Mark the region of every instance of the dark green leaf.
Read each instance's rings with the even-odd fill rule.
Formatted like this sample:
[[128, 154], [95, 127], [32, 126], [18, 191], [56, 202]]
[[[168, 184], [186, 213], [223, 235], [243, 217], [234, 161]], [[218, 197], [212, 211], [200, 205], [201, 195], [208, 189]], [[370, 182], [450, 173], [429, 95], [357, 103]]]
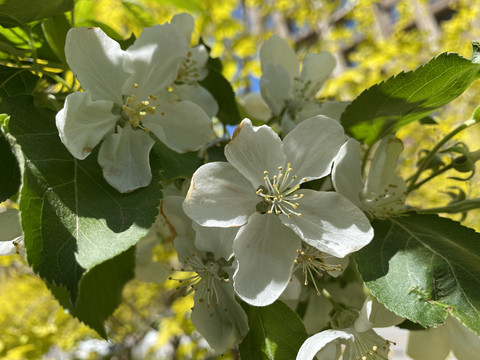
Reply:
[[2, 132], [0, 132], [0, 199], [0, 203], [11, 197], [17, 193], [20, 186], [20, 170], [16, 159], [14, 155], [11, 150], [10, 145], [6, 139]]
[[15, 27], [22, 23], [28, 23], [37, 20], [39, 20], [63, 13], [72, 10], [74, 5], [74, 0], [68, 0], [3, 0], [0, 4], [0, 24], [4, 27]]
[[58, 58], [62, 63], [66, 63], [65, 52], [64, 53], [66, 35], [71, 26], [65, 14], [61, 14], [56, 16], [45, 19], [42, 23], [42, 28], [46, 39], [50, 47]]
[[412, 215], [382, 221], [378, 220], [373, 222], [375, 236], [371, 243], [355, 254], [355, 259], [366, 285], [374, 296], [389, 309], [402, 316], [425, 327], [435, 326], [443, 323], [449, 313], [458, 319], [471, 330], [480, 335], [480, 234], [469, 228], [464, 227], [452, 220], [432, 215]]
[[166, 180], [173, 179], [179, 177], [191, 177], [194, 172], [199, 168], [203, 161], [194, 153], [188, 153], [180, 154], [170, 149], [158, 140], [153, 148], [154, 152], [158, 155], [159, 161], [163, 170], [162, 177]]
[[308, 336], [303, 323], [297, 313], [296, 313], [285, 304], [277, 300], [274, 304], [264, 307], [255, 307], [242, 303], [242, 306], [246, 312], [248, 317], [250, 330], [239, 347], [240, 353], [242, 360], [288, 360], [295, 359], [297, 353], [299, 349]]
[[105, 262], [93, 268], [88, 272], [84, 274], [79, 284], [79, 294], [75, 305], [73, 305], [68, 292], [65, 288], [49, 284], [48, 285], [50, 289], [64, 308], [68, 309], [70, 314], [74, 316], [95, 330], [103, 337], [107, 337], [103, 323], [113, 312], [121, 302], [122, 296], [122, 290], [125, 284], [130, 280], [134, 278], [135, 256], [134, 246], [128, 250]]
[[218, 119], [224, 124], [233, 125], [239, 124], [241, 120], [239, 112], [236, 104], [234, 92], [230, 84], [217, 69], [219, 65], [217, 60], [210, 58], [207, 66], [209, 70], [208, 76], [203, 80], [198, 82], [211, 93], [217, 102], [219, 107], [219, 110], [217, 114]]
[[32, 94], [35, 88], [38, 78], [32, 74], [29, 70], [25, 69], [21, 69], [4, 66], [0, 64], [0, 99], [6, 98], [19, 95], [27, 95]]
[[[54, 120], [54, 112], [34, 108], [32, 96], [19, 96], [6, 99], [0, 104], [0, 110], [11, 116], [5, 127], [9, 133], [9, 139], [15, 146], [22, 172], [22, 186], [19, 203], [24, 231], [28, 260], [35, 271], [47, 281], [66, 288], [75, 303], [78, 293], [78, 285], [83, 273], [129, 249], [145, 234], [157, 215], [161, 192], [160, 179], [155, 175], [151, 185], [128, 194], [121, 194], [107, 184], [103, 177], [94, 152], [86, 160], [80, 161], [73, 158], [60, 141]], [[159, 172], [156, 164], [152, 163], [155, 173]]]
[[379, 139], [395, 131], [401, 127], [413, 121], [421, 119], [453, 100], [463, 93], [474, 80], [479, 79], [480, 65], [453, 53], [443, 53], [433, 59], [426, 64], [413, 71], [399, 74], [366, 90], [349, 105], [341, 117], [341, 121], [348, 133], [358, 140], [370, 145]]

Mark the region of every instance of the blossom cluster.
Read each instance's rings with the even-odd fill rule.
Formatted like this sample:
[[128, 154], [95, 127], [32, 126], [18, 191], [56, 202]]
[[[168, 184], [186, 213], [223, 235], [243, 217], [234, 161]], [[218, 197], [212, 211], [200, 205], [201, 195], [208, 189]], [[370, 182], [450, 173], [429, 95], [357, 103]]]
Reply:
[[[301, 68], [296, 55], [285, 40], [273, 35], [261, 48], [261, 92], [255, 103], [280, 124], [279, 134], [267, 125], [256, 126], [247, 118], [239, 124], [224, 149], [225, 161], [207, 162], [198, 168], [192, 176], [187, 194], [164, 197], [160, 210], [175, 235], [174, 245], [183, 270], [192, 274], [178, 279], [187, 294], [194, 292], [193, 324], [215, 350], [221, 354], [242, 341], [249, 329], [247, 316], [236, 297], [253, 306], [267, 306], [280, 298], [298, 300], [302, 292], [300, 282], [320, 295], [322, 291], [316, 282], [320, 276], [340, 276], [348, 264], [349, 255], [367, 245], [374, 235], [370, 219], [392, 216], [404, 210], [406, 184], [394, 171], [402, 146], [401, 141], [392, 136], [381, 141], [371, 162], [368, 176], [363, 180], [360, 164], [360, 144], [346, 135], [338, 119], [347, 104], [317, 101], [316, 96], [335, 65], [333, 57], [326, 52], [306, 55]], [[149, 155], [157, 140], [176, 152], [198, 151], [216, 138], [211, 123], [218, 110], [216, 100], [199, 82], [207, 76], [208, 51], [204, 45], [191, 46], [193, 17], [180, 13], [169, 23], [148, 28], [125, 50], [99, 28], [80, 28], [69, 30], [66, 45], [66, 60], [85, 91], [68, 94], [63, 110], [57, 114], [56, 121], [61, 140], [76, 159], [86, 159], [99, 144], [98, 158], [105, 180], [122, 194], [149, 185], [152, 179]], [[300, 350], [299, 359], [313, 358], [338, 359], [341, 354], [340, 343], [355, 344], [365, 337], [371, 345], [361, 348], [346, 346], [343, 359], [386, 358], [389, 345], [370, 329], [376, 324], [364, 319], [365, 309], [361, 311], [350, 309], [338, 314], [334, 329], [318, 333], [307, 340]], [[371, 306], [372, 298], [364, 307]]]

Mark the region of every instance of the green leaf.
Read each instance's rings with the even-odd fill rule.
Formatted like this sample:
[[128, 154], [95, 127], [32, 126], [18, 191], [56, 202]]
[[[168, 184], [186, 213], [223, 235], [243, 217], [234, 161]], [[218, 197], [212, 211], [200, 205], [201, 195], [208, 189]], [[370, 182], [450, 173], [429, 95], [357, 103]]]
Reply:
[[149, 27], [155, 25], [155, 20], [151, 13], [151, 9], [142, 5], [136, 1], [122, 0], [121, 3], [126, 15], [129, 16], [132, 21], [144, 27]]
[[74, 0], [69, 0], [4, 0], [0, 2], [0, 24], [4, 27], [14, 27], [19, 25], [19, 23], [28, 23], [37, 20], [39, 20], [63, 13], [72, 10], [74, 5]]
[[242, 303], [242, 306], [246, 312], [248, 317], [250, 330], [239, 347], [241, 358], [243, 360], [261, 360], [265, 359], [272, 360], [294, 360], [299, 349], [308, 336], [303, 323], [297, 313], [296, 313], [285, 304], [280, 301], [277, 301], [271, 305], [264, 307], [255, 307]]
[[156, 163], [151, 164], [154, 171], [154, 178], [151, 185], [128, 194], [121, 194], [106, 183], [96, 159], [96, 152], [92, 153], [86, 160], [80, 161], [73, 158], [60, 141], [54, 120], [55, 112], [34, 108], [32, 96], [17, 96], [4, 100], [0, 105], [0, 111], [10, 114], [10, 119], [4, 126], [9, 133], [9, 139], [13, 143], [21, 168], [23, 178], [19, 204], [24, 231], [28, 260], [35, 271], [42, 277], [53, 284], [65, 287], [70, 293], [73, 303], [77, 299], [80, 281], [83, 273], [129, 249], [146, 233], [157, 215], [161, 192], [160, 180]]
[[31, 73], [28, 69], [21, 69], [4, 66], [0, 64], [0, 99], [6, 98], [19, 95], [27, 95], [32, 94], [35, 88], [38, 78]]
[[224, 124], [233, 125], [239, 124], [241, 120], [239, 111], [236, 104], [234, 91], [227, 79], [226, 80], [218, 69], [219, 65], [218, 59], [210, 58], [207, 64], [209, 71], [207, 76], [204, 80], [199, 81], [200, 85], [207, 89], [213, 96], [217, 102], [219, 109], [217, 116], [220, 121]]
[[108, 338], [103, 324], [119, 305], [122, 299], [122, 290], [125, 284], [130, 280], [134, 278], [135, 256], [135, 246], [128, 250], [105, 262], [93, 268], [84, 274], [79, 284], [79, 294], [75, 306], [72, 302], [68, 292], [64, 287], [56, 286], [52, 284], [47, 284], [51, 291], [59, 301], [62, 306], [71, 314], [98, 332], [102, 337]]
[[373, 86], [366, 90], [351, 103], [342, 115], [341, 121], [349, 134], [358, 140], [370, 145], [374, 143], [379, 139], [397, 130], [408, 123], [424, 118], [437, 109], [452, 101], [464, 92], [474, 80], [479, 79], [480, 64], [475, 63], [454, 53], [443, 53], [431, 60], [426, 64], [413, 71], [399, 74], [379, 84]]
[[180, 154], [170, 149], [158, 140], [153, 147], [154, 152], [158, 155], [158, 160], [162, 166], [162, 177], [166, 180], [173, 179], [179, 177], [188, 178], [202, 165], [202, 161], [194, 152]]
[[0, 130], [0, 159], [1, 157], [0, 166], [0, 203], [11, 197], [17, 193], [20, 186], [20, 170], [16, 159], [11, 149], [10, 145], [3, 134]]
[[62, 62], [62, 63], [66, 63], [65, 52], [64, 52], [66, 36], [71, 26], [65, 14], [61, 14], [56, 16], [45, 19], [42, 23], [42, 29], [48, 44], [55, 54]]
[[425, 327], [435, 326], [443, 323], [449, 313], [458, 319], [471, 330], [480, 335], [480, 234], [469, 228], [464, 227], [455, 221], [433, 215], [423, 215], [413, 214], [387, 220], [375, 220], [372, 225], [375, 231], [375, 236], [371, 243], [355, 254], [358, 269], [371, 293], [391, 311]]
[[174, 6], [179, 9], [181, 9], [200, 14], [205, 13], [205, 11], [204, 6], [200, 0], [144, 0], [148, 3], [155, 3], [160, 4], [163, 6], [167, 5], [165, 4], [170, 4]]

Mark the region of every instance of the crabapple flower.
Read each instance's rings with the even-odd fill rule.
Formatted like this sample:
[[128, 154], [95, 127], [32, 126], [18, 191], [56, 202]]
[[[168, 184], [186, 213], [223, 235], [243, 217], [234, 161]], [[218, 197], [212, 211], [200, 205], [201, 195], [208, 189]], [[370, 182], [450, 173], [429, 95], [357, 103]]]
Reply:
[[[309, 360], [315, 358], [319, 360], [335, 360], [339, 359], [341, 355], [343, 360], [387, 360], [390, 345], [390, 341], [384, 339], [374, 332], [373, 327], [386, 327], [395, 325], [404, 320], [386, 309], [379, 302], [368, 296], [360, 312], [353, 309], [347, 309], [335, 314], [332, 323], [334, 329], [322, 331], [308, 338], [302, 345], [297, 355], [297, 360]], [[342, 344], [344, 344], [345, 348], [342, 354]]]
[[0, 212], [0, 255], [10, 255], [22, 252], [24, 248], [23, 233], [22, 227], [20, 221], [19, 211], [14, 209], [7, 209], [6, 211]]
[[407, 350], [407, 354], [415, 360], [445, 360], [452, 351], [456, 359], [461, 360], [477, 359], [480, 352], [480, 338], [452, 316], [448, 316], [444, 324], [438, 327], [425, 330], [414, 331], [410, 331]]
[[[208, 74], [207, 63], [209, 56], [207, 48], [202, 43], [189, 49], [179, 69], [176, 80], [172, 85], [173, 90], [172, 94], [175, 94], [179, 99], [190, 101], [202, 107], [208, 116], [212, 117], [216, 115], [218, 111], [218, 105], [216, 101], [209, 91], [197, 83], [204, 79]], [[184, 34], [187, 44], [191, 44], [191, 38], [194, 27], [194, 20], [192, 16], [186, 13], [174, 15], [170, 23], [175, 25]]]
[[233, 271], [232, 262], [233, 251], [232, 247], [233, 239], [238, 229], [232, 228], [205, 228], [193, 222], [185, 214], [182, 208], [184, 197], [171, 196], [164, 198], [161, 210], [176, 235], [174, 242], [174, 246], [177, 251], [179, 260], [184, 264], [184, 271], [189, 271], [194, 274], [187, 278], [176, 279], [187, 289], [186, 294], [194, 292], [194, 306], [192, 310], [191, 319], [194, 326], [204, 337], [212, 348], [218, 352], [223, 353], [241, 341], [249, 330], [247, 315], [235, 299], [235, 295], [231, 279]]
[[402, 141], [393, 136], [386, 136], [380, 143], [372, 159], [369, 172], [365, 182], [362, 180], [360, 165], [360, 143], [353, 138], [348, 140], [341, 148], [335, 161], [332, 172], [332, 180], [336, 190], [371, 216], [381, 218], [390, 217], [405, 210], [405, 201], [407, 188], [404, 180], [395, 173], [398, 158], [403, 148]]
[[189, 101], [172, 101], [167, 89], [174, 83], [184, 60], [187, 56], [188, 46], [184, 35], [174, 24], [166, 24], [144, 29], [134, 44], [124, 51], [117, 42], [110, 38], [100, 28], [73, 28], [67, 34], [65, 50], [67, 62], [85, 91], [68, 95], [64, 107], [56, 116], [56, 123], [61, 140], [73, 156], [78, 159], [85, 159], [103, 139], [98, 156], [98, 161], [103, 170], [103, 174], [108, 183], [121, 192], [129, 192], [149, 184], [152, 178], [149, 160], [149, 153], [155, 142], [153, 135], [174, 151], [181, 152], [197, 150], [210, 141], [213, 134], [210, 119], [199, 106]]
[[347, 104], [338, 102], [326, 102], [322, 104], [316, 101], [315, 97], [334, 68], [336, 63], [332, 55], [325, 51], [319, 54], [308, 53], [304, 59], [301, 71], [300, 70], [300, 63], [295, 53], [286, 41], [275, 35], [267, 40], [262, 46], [260, 52], [262, 75], [260, 82], [261, 93], [263, 98], [270, 108], [273, 114], [281, 118], [284, 131], [289, 132], [301, 121], [316, 115], [325, 115], [335, 119], [339, 119]]
[[294, 263], [303, 242], [322, 252], [342, 258], [368, 244], [374, 235], [368, 220], [362, 211], [338, 193], [317, 191], [301, 188], [301, 184], [328, 175], [334, 158], [345, 139], [342, 126], [333, 119], [318, 116], [302, 122], [282, 140], [269, 126], [254, 127], [247, 118], [238, 126], [231, 141], [224, 149], [228, 162], [213, 162], [202, 166], [194, 173], [184, 205], [185, 214], [203, 226], [226, 227], [240, 227], [233, 244], [235, 259], [238, 265], [233, 278], [236, 292], [245, 301], [253, 305], [262, 306], [272, 303], [278, 298], [288, 285]]

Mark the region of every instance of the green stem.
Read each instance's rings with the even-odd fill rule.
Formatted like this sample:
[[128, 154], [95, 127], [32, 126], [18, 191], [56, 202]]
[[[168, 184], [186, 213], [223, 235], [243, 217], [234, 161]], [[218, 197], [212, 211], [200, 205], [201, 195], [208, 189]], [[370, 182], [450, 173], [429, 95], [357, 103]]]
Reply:
[[408, 192], [410, 192], [419, 188], [426, 183], [437, 176], [454, 167], [452, 166], [454, 165], [450, 164], [446, 166], [441, 168], [441, 169], [435, 171], [429, 176], [423, 180], [415, 184], [409, 188]]
[[27, 25], [25, 28], [25, 32], [26, 32], [30, 47], [32, 53], [32, 57], [34, 61], [33, 67], [34, 65], [34, 68], [37, 63], [38, 57], [35, 45], [35, 41], [34, 41], [30, 26]]
[[337, 312], [343, 311], [344, 309], [341, 305], [336, 302], [328, 291], [324, 288], [322, 290], [323, 297], [324, 295], [327, 300], [333, 307]]
[[442, 207], [433, 208], [427, 209], [416, 210], [417, 213], [422, 214], [426, 214], [449, 213], [458, 213], [480, 208], [480, 199], [468, 199], [466, 200], [458, 201], [446, 206]]
[[438, 152], [445, 143], [451, 139], [456, 135], [467, 128], [477, 123], [477, 121], [473, 118], [466, 121], [444, 137], [440, 142], [435, 145], [435, 146], [426, 156], [421, 162], [416, 172], [410, 179], [410, 183], [407, 190], [407, 193], [411, 192], [416, 186], [416, 182], [420, 176], [423, 171], [425, 171], [428, 165], [433, 158]]

